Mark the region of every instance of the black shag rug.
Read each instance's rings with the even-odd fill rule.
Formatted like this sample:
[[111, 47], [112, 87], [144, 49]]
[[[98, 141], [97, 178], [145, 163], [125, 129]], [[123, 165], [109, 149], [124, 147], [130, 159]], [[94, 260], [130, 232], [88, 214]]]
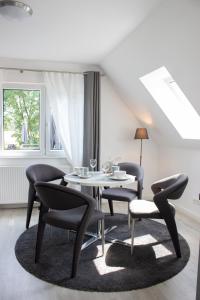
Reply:
[[[174, 250], [171, 240], [165, 225], [153, 220], [144, 219], [135, 223], [135, 244], [133, 257], [130, 253], [130, 247], [115, 243], [113, 244], [106, 242], [104, 258], [101, 255], [101, 241], [97, 242], [81, 252], [81, 256], [76, 279], [69, 279], [71, 269], [73, 242], [73, 233], [71, 233], [71, 240], [67, 241], [67, 235], [65, 230], [49, 226], [46, 226], [41, 254], [40, 261], [38, 264], [34, 264], [35, 246], [37, 226], [34, 226], [24, 232], [19, 238], [16, 243], [15, 250], [16, 257], [24, 269], [44, 281], [64, 287], [79, 290], [90, 291], [109, 292], [124, 291], [149, 287], [164, 281], [174, 276], [182, 270], [188, 262], [190, 254], [190, 249], [185, 239], [180, 234], [179, 236], [182, 254], [182, 258], [177, 259]], [[127, 215], [117, 214], [113, 217], [106, 215], [105, 222], [106, 226], [111, 226], [116, 225], [119, 226], [108, 235], [109, 236], [130, 243], [130, 234], [127, 224]]]

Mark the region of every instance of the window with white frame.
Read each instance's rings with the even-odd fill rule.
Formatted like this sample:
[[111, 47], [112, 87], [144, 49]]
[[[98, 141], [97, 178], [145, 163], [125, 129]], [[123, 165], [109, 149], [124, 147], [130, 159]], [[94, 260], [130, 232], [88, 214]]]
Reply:
[[40, 90], [26, 89], [3, 89], [3, 146], [3, 150], [40, 150], [40, 106], [41, 94]]
[[199, 115], [185, 95], [181, 89], [172, 77], [168, 70], [164, 66], [140, 78], [141, 81], [152, 96], [153, 98], [168, 118], [183, 139], [200, 139], [200, 117]]
[[44, 87], [45, 86], [36, 84], [31, 85], [25, 84], [8, 84], [3, 85], [2, 92], [1, 108], [2, 113], [1, 132], [0, 139], [1, 153], [10, 156], [31, 156], [38, 155], [59, 156], [63, 156], [63, 148], [56, 129], [54, 120], [45, 98]]

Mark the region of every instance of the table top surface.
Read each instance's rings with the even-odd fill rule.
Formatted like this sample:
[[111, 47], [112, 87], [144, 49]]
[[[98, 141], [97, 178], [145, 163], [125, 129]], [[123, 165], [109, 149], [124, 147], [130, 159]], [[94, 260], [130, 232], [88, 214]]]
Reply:
[[93, 172], [89, 178], [84, 179], [79, 177], [80, 176], [70, 174], [66, 174], [64, 177], [64, 180], [69, 183], [78, 184], [84, 186], [91, 186], [102, 187], [106, 186], [113, 187], [125, 186], [135, 182], [135, 176], [129, 175], [128, 174], [126, 175], [127, 179], [125, 180], [121, 180], [117, 179], [116, 181], [114, 178], [113, 180], [111, 175], [104, 174], [101, 172]]

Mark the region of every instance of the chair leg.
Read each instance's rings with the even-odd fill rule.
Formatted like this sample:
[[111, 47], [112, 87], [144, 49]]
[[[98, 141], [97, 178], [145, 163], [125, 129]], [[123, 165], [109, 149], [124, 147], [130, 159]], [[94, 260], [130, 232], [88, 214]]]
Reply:
[[101, 232], [102, 246], [102, 256], [104, 256], [105, 244], [105, 240], [104, 225], [104, 219], [102, 219], [101, 222]]
[[79, 262], [80, 255], [82, 242], [83, 242], [84, 234], [82, 231], [82, 230], [77, 232], [75, 241], [74, 245], [73, 256], [72, 266], [71, 277], [72, 278], [76, 277], [78, 264]]
[[110, 199], [108, 199], [108, 202], [110, 211], [110, 215], [113, 216], [114, 214], [113, 205], [113, 201]]
[[166, 223], [167, 227], [171, 237], [176, 254], [177, 258], [180, 258], [181, 256], [180, 244], [179, 241], [177, 228], [174, 216], [170, 215], [172, 216], [167, 217], [164, 219]]
[[27, 230], [29, 227], [30, 221], [32, 213], [33, 206], [35, 199], [35, 192], [36, 194], [34, 186], [30, 184], [29, 186], [28, 197], [28, 204], [27, 211], [26, 226]]
[[131, 216], [128, 210], [128, 225], [129, 231], [131, 228]]
[[31, 217], [32, 213], [33, 206], [34, 202], [35, 201], [31, 199], [31, 200], [28, 201], [27, 213], [26, 224], [26, 229], [30, 228], [29, 227]]
[[127, 211], [128, 217], [128, 229], [131, 230], [131, 223], [132, 219], [129, 211], [129, 201], [128, 203], [128, 213]]
[[135, 220], [132, 218], [131, 233], [131, 255], [133, 255], [134, 241], [134, 230]]
[[36, 264], [39, 260], [40, 255], [41, 251], [42, 242], [45, 228], [46, 223], [42, 221], [39, 221], [37, 235], [36, 247], [35, 254], [35, 262]]

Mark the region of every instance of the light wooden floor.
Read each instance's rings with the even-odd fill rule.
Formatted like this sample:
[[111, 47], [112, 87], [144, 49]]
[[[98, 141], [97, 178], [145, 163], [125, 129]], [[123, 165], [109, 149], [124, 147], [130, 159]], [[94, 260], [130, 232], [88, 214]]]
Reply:
[[[200, 234], [200, 225], [182, 216], [177, 216], [177, 222], [179, 231], [187, 240], [190, 246], [191, 254], [189, 262], [183, 271], [171, 279], [163, 283], [150, 288], [128, 292], [114, 293], [106, 293], [105, 295], [101, 293], [87, 292], [83, 292], [62, 288], [49, 284], [38, 279], [28, 273], [20, 266], [15, 257], [14, 250], [15, 243], [18, 237], [25, 229], [25, 223], [26, 209], [1, 209], [0, 212], [0, 300], [60, 300], [64, 299], [77, 300], [75, 299], [85, 300], [102, 299], [102, 296], [109, 300], [148, 300], [195, 300], [198, 254], [198, 250]], [[33, 215], [32, 224], [37, 221], [37, 216], [38, 212], [35, 208]]]

